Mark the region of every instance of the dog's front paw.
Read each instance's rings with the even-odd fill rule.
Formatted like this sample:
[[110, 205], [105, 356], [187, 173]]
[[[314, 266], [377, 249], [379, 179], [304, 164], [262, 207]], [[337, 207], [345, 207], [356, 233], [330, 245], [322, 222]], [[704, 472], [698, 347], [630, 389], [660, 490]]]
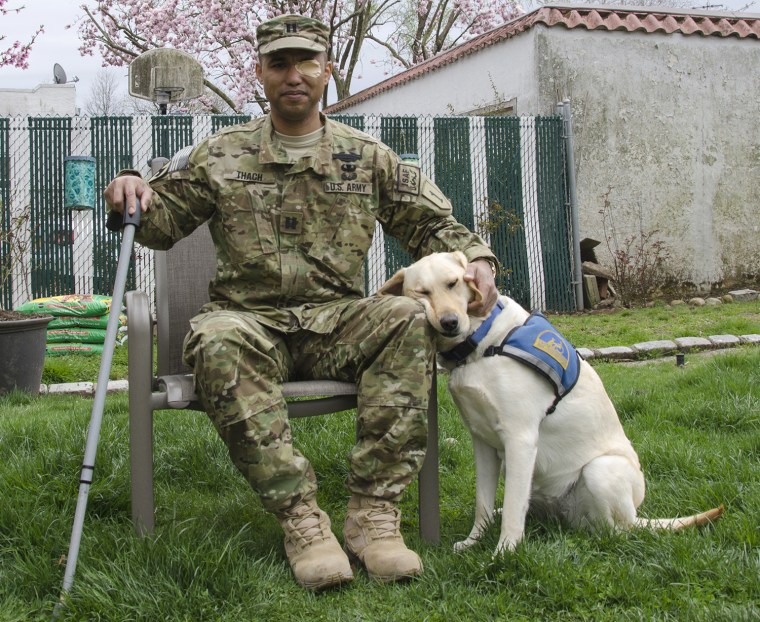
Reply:
[[494, 557], [498, 557], [506, 553], [513, 552], [516, 548], [520, 540], [510, 539], [500, 539], [494, 552]]
[[464, 551], [472, 546], [477, 543], [477, 540], [470, 538], [455, 543], [453, 548], [455, 552], [460, 552]]

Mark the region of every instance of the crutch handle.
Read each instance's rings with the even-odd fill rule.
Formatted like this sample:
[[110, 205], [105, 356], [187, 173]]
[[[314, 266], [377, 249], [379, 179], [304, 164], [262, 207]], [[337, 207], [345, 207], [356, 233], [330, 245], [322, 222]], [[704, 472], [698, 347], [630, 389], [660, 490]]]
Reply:
[[126, 210], [123, 214], [114, 210], [110, 211], [107, 217], [106, 224], [106, 228], [112, 231], [119, 231], [127, 225], [134, 225], [135, 227], [139, 227], [141, 213], [141, 209], [139, 199], [137, 199], [135, 213], [129, 214]]

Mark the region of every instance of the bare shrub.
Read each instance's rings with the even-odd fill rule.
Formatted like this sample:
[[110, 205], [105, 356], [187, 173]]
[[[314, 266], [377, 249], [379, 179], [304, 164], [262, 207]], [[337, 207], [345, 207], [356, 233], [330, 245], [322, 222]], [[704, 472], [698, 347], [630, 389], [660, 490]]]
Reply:
[[614, 225], [610, 196], [611, 186], [602, 196], [603, 206], [600, 210], [607, 248], [612, 258], [616, 289], [622, 304], [627, 307], [651, 301], [655, 295], [668, 281], [669, 276], [665, 267], [671, 255], [665, 243], [659, 238], [659, 229], [644, 230], [640, 212], [639, 215], [639, 231], [620, 240]]

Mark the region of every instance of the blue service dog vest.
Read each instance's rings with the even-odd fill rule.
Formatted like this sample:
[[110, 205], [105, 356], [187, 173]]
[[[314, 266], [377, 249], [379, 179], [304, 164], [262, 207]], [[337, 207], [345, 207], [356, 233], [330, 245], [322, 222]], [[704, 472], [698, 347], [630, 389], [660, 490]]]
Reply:
[[491, 346], [485, 350], [484, 356], [504, 355], [519, 361], [533, 368], [543, 376], [552, 384], [555, 394], [555, 400], [546, 413], [552, 413], [561, 399], [576, 385], [580, 371], [580, 356], [572, 345], [554, 328], [544, 315], [534, 310], [524, 324], [512, 329], [500, 346]]

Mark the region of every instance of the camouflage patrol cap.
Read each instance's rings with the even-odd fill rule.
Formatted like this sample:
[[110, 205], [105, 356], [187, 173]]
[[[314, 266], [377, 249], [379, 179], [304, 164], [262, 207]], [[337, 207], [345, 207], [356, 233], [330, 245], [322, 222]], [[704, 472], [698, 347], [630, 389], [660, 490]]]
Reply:
[[304, 49], [319, 52], [327, 52], [330, 31], [328, 26], [320, 21], [313, 18], [299, 15], [287, 14], [274, 18], [259, 25], [257, 30], [258, 54], [265, 55], [283, 49]]

